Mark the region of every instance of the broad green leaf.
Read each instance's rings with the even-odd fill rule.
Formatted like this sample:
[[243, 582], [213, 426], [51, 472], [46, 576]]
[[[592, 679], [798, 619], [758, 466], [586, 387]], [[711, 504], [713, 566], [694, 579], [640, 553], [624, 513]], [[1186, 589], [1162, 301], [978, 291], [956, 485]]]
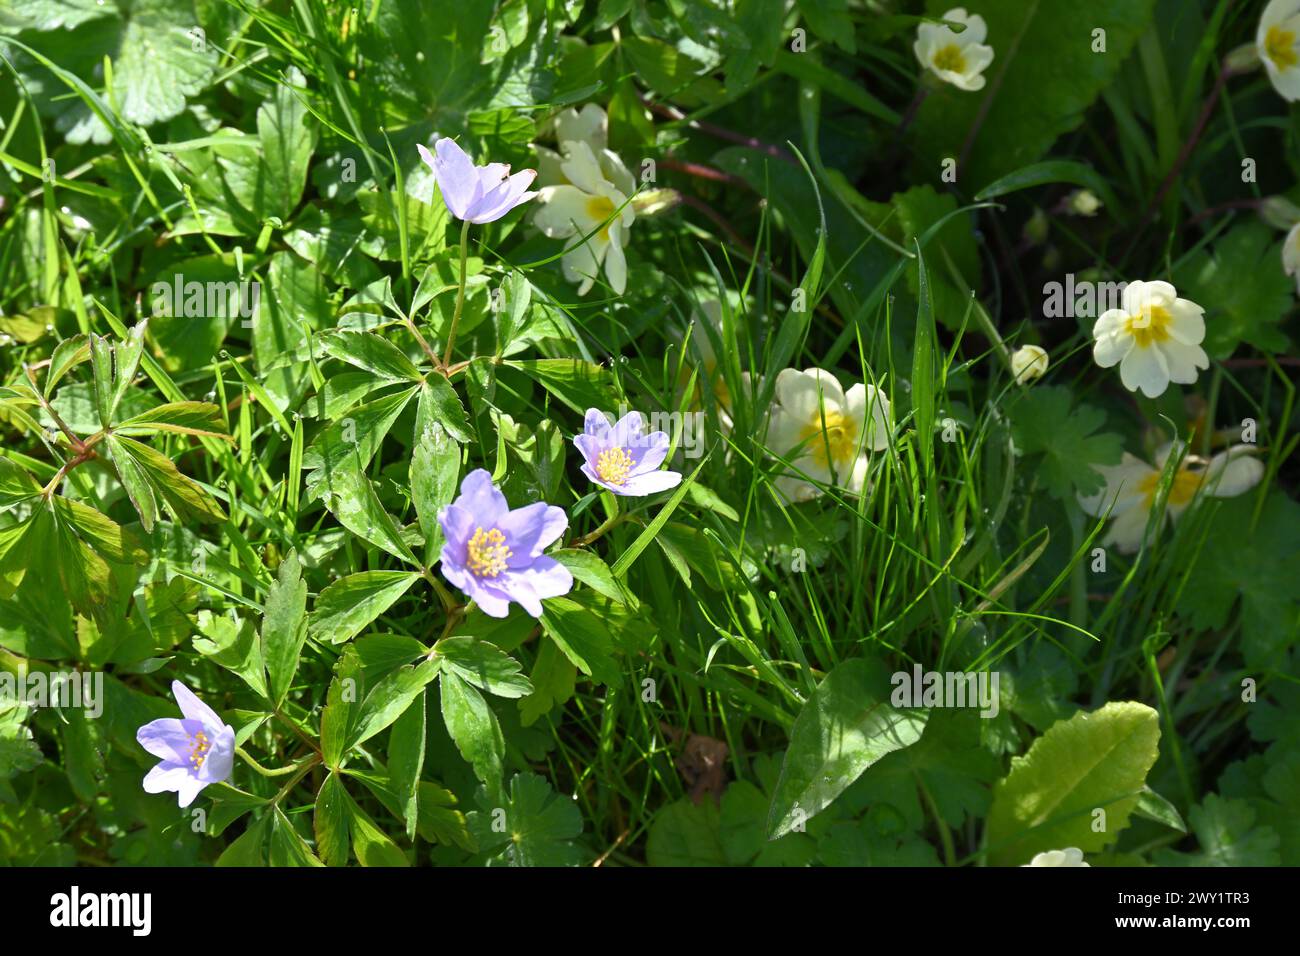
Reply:
[[928, 716], [923, 712], [898, 710], [889, 705], [889, 679], [884, 667], [876, 662], [854, 657], [839, 664], [823, 679], [797, 716], [768, 814], [767, 839], [777, 839], [824, 809], [868, 768], [887, 754], [914, 744], [921, 736]]
[[417, 434], [409, 471], [411, 493], [420, 528], [426, 540], [426, 565], [431, 562], [442, 546], [444, 538], [437, 516], [439, 512], [455, 498], [459, 481], [460, 465], [460, 448], [445, 429], [436, 422], [430, 422], [424, 430]]
[[621, 670], [614, 656], [616, 649], [614, 637], [604, 621], [595, 613], [567, 597], [560, 597], [546, 600], [540, 622], [542, 627], [568, 659], [583, 673], [601, 683], [616, 684], [620, 680]]
[[589, 408], [613, 409], [618, 407], [619, 397], [608, 370], [598, 365], [578, 359], [558, 358], [508, 361], [505, 364], [526, 374], [580, 416]]
[[452, 671], [444, 670], [440, 678], [442, 715], [449, 734], [462, 756], [473, 768], [476, 776], [493, 792], [502, 786], [505, 744], [497, 718], [479, 692]]
[[166, 432], [224, 438], [224, 424], [220, 416], [220, 409], [215, 405], [205, 402], [179, 402], [161, 405], [142, 414], [133, 416], [115, 426], [114, 433], [125, 435], [145, 435], [159, 431]]
[[305, 78], [296, 67], [290, 67], [276, 85], [273, 94], [258, 110], [256, 122], [262, 152], [258, 181], [259, 202], [254, 210], [260, 217], [275, 216], [287, 221], [297, 206], [305, 187], [308, 168], [315, 143], [315, 119], [309, 113], [305, 100], [310, 95], [305, 86]]
[[521, 723], [526, 727], [534, 723], [542, 716], [567, 702], [574, 693], [577, 669], [553, 641], [541, 641], [530, 679], [534, 689], [533, 693], [521, 699], [519, 704], [520, 708]]
[[713, 799], [706, 797], [697, 804], [685, 797], [661, 807], [656, 813], [647, 838], [646, 853], [649, 864], [655, 867], [721, 867], [727, 865], [727, 858], [723, 844], [719, 808]]
[[417, 434], [424, 434], [427, 423], [437, 423], [459, 442], [470, 442], [473, 438], [463, 405], [450, 382], [440, 374], [434, 373], [426, 377], [420, 392]]
[[[1136, 702], [1111, 702], [1092, 713], [1082, 713], [1054, 725], [1033, 743], [1026, 755], [1013, 758], [1010, 772], [996, 787], [985, 829], [990, 862], [996, 865], [1021, 865], [1040, 852], [1074, 846], [1087, 853], [1100, 850], [1116, 840], [1142, 796], [1146, 775], [1158, 756], [1159, 720], [1155, 710]], [[1094, 830], [1094, 811], [1105, 811], [1106, 827]]]
[[317, 850], [322, 861], [328, 866], [341, 866], [346, 864], [350, 847], [349, 830], [348, 797], [336, 773], [330, 772], [317, 795], [314, 812], [314, 828]]
[[369, 477], [356, 466], [346, 466], [332, 475], [328, 487], [321, 496], [326, 506], [342, 525], [365, 541], [414, 566], [421, 566], [419, 560], [406, 542], [396, 521], [385, 509]]
[[435, 657], [442, 659], [444, 667], [453, 671], [466, 681], [481, 689], [498, 696], [509, 698], [525, 697], [533, 691], [532, 683], [522, 674], [519, 662], [492, 643], [474, 637], [454, 636], [441, 639], [435, 646]]
[[278, 707], [283, 701], [291, 686], [298, 667], [300, 655], [308, 634], [306, 613], [307, 583], [303, 581], [298, 557], [294, 550], [283, 559], [266, 598], [261, 632], [262, 652], [266, 667], [272, 704]]
[[306, 867], [324, 867], [323, 863], [315, 854], [280, 807], [276, 806], [270, 815], [273, 819], [269, 853], [269, 862], [271, 866]]
[[413, 840], [418, 827], [419, 809], [419, 786], [425, 758], [427, 706], [428, 694], [420, 693], [392, 726], [389, 739], [388, 764], [393, 792], [400, 805], [401, 815], [406, 826], [407, 838]]
[[1044, 486], [1057, 498], [1070, 501], [1077, 495], [1091, 495], [1102, 489], [1104, 482], [1102, 476], [1093, 466], [1115, 464], [1121, 459], [1122, 441], [1119, 435], [1098, 430], [1105, 424], [1105, 413], [1090, 405], [1076, 402], [1068, 387], [1039, 385], [1023, 393], [1010, 409], [1013, 435], [1018, 453], [1025, 455], [1041, 455], [1038, 474]]
[[376, 684], [363, 701], [352, 724], [348, 745], [349, 749], [359, 745], [392, 725], [412, 704], [418, 695], [422, 695], [427, 684], [440, 673], [441, 662], [435, 658], [412, 665], [407, 665], [388, 675]]
[[[577, 806], [571, 798], [556, 793], [544, 777], [530, 772], [512, 776], [504, 805], [469, 814], [469, 825], [490, 866], [539, 867], [576, 866], [583, 860], [583, 853], [573, 840], [582, 833], [582, 818]], [[496, 826], [498, 815], [503, 817], [504, 828]]]
[[354, 637], [405, 594], [420, 576], [418, 572], [398, 571], [367, 571], [346, 576], [333, 582], [318, 595], [309, 619], [309, 633], [316, 639], [327, 643], [340, 644]]
[[421, 374], [413, 362], [399, 349], [389, 341], [373, 333], [338, 329], [331, 329], [318, 334], [317, 341], [327, 354], [390, 382], [417, 382], [421, 380]]

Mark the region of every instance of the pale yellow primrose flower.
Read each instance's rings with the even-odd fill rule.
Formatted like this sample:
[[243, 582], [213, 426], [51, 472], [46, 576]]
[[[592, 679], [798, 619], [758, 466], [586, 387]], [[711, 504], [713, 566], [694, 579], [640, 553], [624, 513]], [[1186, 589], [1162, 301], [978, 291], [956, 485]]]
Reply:
[[568, 183], [543, 187], [538, 197], [540, 206], [534, 216], [534, 224], [549, 238], [569, 239], [595, 233], [581, 245], [565, 253], [561, 261], [567, 281], [581, 283], [577, 294], [584, 295], [590, 290], [603, 262], [606, 279], [615, 292], [621, 295], [626, 289], [626, 261], [623, 250], [629, 241], [629, 230], [636, 217], [634, 206], [626, 201], [636, 188], [633, 177], [616, 155], [605, 149], [602, 154], [608, 161], [603, 166], [587, 141], [576, 140], [562, 143], [563, 160], [559, 168]]
[[1171, 381], [1180, 384], [1194, 384], [1200, 369], [1208, 369], [1210, 360], [1201, 346], [1205, 336], [1204, 309], [1189, 300], [1179, 298], [1174, 287], [1165, 281], [1134, 281], [1124, 288], [1121, 308], [1106, 310], [1094, 324], [1094, 357], [1098, 365], [1107, 369], [1119, 363], [1122, 383], [1131, 391], [1141, 390], [1149, 399], [1163, 394]]
[[[1113, 520], [1102, 545], [1113, 545], [1122, 553], [1133, 553], [1140, 547], [1166, 462], [1178, 447], [1175, 443], [1168, 443], [1159, 449], [1154, 466], [1126, 452], [1117, 466], [1095, 466], [1106, 482], [1103, 490], [1092, 496], [1080, 496], [1079, 504], [1086, 513], [1099, 518], [1109, 513]], [[1165, 522], [1173, 524], [1201, 492], [1219, 498], [1235, 497], [1253, 488], [1263, 476], [1264, 466], [1254, 455], [1254, 446], [1238, 444], [1231, 446], [1209, 459], [1189, 455], [1183, 459], [1171, 485], [1165, 507]]]
[[[611, 152], [606, 156], [608, 145], [608, 120], [606, 112], [596, 103], [587, 103], [580, 110], [570, 107], [560, 111], [547, 125], [560, 149], [568, 142], [585, 142], [597, 158], [607, 179], [613, 180], [617, 168], [624, 165], [617, 155]], [[537, 181], [538, 187], [572, 184], [562, 170], [564, 159], [561, 153], [542, 145], [533, 145], [538, 157], [539, 175]]]
[[1281, 96], [1288, 101], [1300, 101], [1300, 0], [1271, 0], [1261, 16], [1256, 41], [1259, 56], [1274, 87]]
[[1297, 286], [1297, 295], [1300, 295], [1300, 223], [1296, 223], [1288, 233], [1282, 248], [1282, 259], [1284, 271], [1295, 279]]
[[987, 31], [986, 23], [980, 15], [967, 15], [966, 10], [959, 7], [946, 12], [942, 19], [965, 24], [966, 29], [958, 34], [945, 24], [926, 22], [919, 26], [914, 51], [922, 66], [930, 70], [940, 79], [966, 91], [977, 91], [983, 88], [986, 81], [983, 73], [995, 56], [992, 47], [983, 44]]
[[[831, 373], [813, 367], [804, 371], [786, 369], [778, 374], [775, 386], [776, 401], [767, 437], [770, 450], [788, 459], [796, 472], [823, 484], [841, 487], [855, 494], [861, 493], [866, 483], [869, 452], [887, 449], [892, 428], [890, 401], [874, 385], [854, 384], [846, 393]], [[777, 490], [786, 498], [795, 502], [811, 500], [821, 493], [817, 485], [787, 472], [776, 479]]]
[[1022, 864], [1022, 867], [1091, 867], [1088, 863], [1084, 862], [1082, 851], [1077, 848], [1064, 848], [1066, 849], [1045, 851], [1034, 856], [1030, 863]]
[[1025, 345], [1013, 352], [1010, 357], [1010, 363], [1011, 369], [1017, 383], [1021, 385], [1026, 385], [1039, 378], [1047, 371], [1049, 364], [1049, 357], [1047, 351], [1036, 345]]

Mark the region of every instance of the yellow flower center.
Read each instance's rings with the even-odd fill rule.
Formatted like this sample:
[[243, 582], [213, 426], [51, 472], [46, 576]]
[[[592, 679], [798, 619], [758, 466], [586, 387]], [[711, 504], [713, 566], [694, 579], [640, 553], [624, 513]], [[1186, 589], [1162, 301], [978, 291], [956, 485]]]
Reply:
[[495, 528], [485, 531], [482, 527], [477, 527], [467, 546], [467, 564], [471, 572], [478, 577], [497, 577], [507, 566], [507, 562], [513, 553], [505, 544], [505, 536], [501, 531]]
[[626, 481], [634, 462], [628, 451], [620, 446], [602, 451], [597, 459], [595, 470], [602, 481], [614, 485], [623, 485]]
[[1134, 337], [1136, 344], [1139, 348], [1148, 348], [1154, 343], [1166, 341], [1170, 336], [1169, 327], [1172, 323], [1172, 316], [1168, 308], [1156, 305], [1143, 308], [1139, 314], [1130, 316], [1125, 322], [1125, 330]]
[[966, 61], [962, 49], [958, 44], [953, 43], [945, 46], [936, 51], [933, 57], [933, 66], [938, 71], [947, 71], [957, 73], [964, 73], [966, 69]]
[[[1184, 506], [1191, 501], [1201, 483], [1202, 475], [1187, 468], [1181, 468], [1175, 475], [1167, 500], [1168, 505]], [[1161, 476], [1160, 472], [1154, 471], [1142, 479], [1139, 487], [1143, 494], [1146, 507], [1150, 508], [1154, 501]]]
[[[612, 217], [617, 208], [610, 198], [603, 196], [591, 196], [586, 201], [586, 211], [589, 217], [598, 222], [604, 222]], [[598, 235], [603, 240], [608, 241], [611, 223], [601, 229]]]
[[1265, 55], [1281, 70], [1296, 66], [1300, 60], [1295, 47], [1296, 35], [1291, 31], [1285, 30], [1279, 25], [1272, 25], [1266, 35], [1264, 46]]
[[803, 446], [820, 466], [828, 469], [832, 461], [841, 466], [849, 462], [857, 450], [857, 430], [855, 421], [839, 412], [827, 409], [804, 427], [799, 437]]
[[194, 770], [198, 771], [206, 760], [206, 756], [211, 749], [211, 743], [205, 732], [200, 730], [191, 739], [191, 746], [189, 762]]

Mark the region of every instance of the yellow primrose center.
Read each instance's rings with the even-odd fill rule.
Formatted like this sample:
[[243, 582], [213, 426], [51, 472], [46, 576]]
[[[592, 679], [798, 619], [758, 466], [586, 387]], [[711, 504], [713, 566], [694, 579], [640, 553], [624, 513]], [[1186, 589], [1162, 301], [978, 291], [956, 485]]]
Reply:
[[[1198, 473], [1183, 467], [1176, 473], [1168, 497], [1168, 505], [1184, 506], [1191, 501], [1200, 485], [1202, 476]], [[1161, 476], [1161, 472], [1153, 471], [1141, 480], [1139, 488], [1143, 494], [1146, 507], [1150, 507], [1154, 501]]]
[[621, 486], [626, 482], [634, 462], [628, 451], [620, 446], [602, 451], [597, 458], [595, 470], [600, 479], [609, 484]]
[[[586, 211], [589, 217], [597, 222], [604, 222], [612, 217], [617, 207], [610, 198], [603, 196], [591, 196], [586, 201]], [[608, 240], [611, 223], [600, 230], [599, 237], [604, 240]]]
[[962, 49], [958, 44], [953, 43], [945, 46], [936, 51], [932, 59], [933, 67], [938, 71], [947, 71], [957, 73], [964, 73], [966, 69], [966, 61]]
[[823, 413], [812, 420], [801, 432], [799, 438], [803, 446], [819, 465], [825, 468], [830, 467], [831, 461], [838, 465], [848, 464], [857, 450], [857, 425], [851, 418], [838, 411], [825, 409]]
[[1165, 341], [1170, 337], [1169, 327], [1172, 323], [1172, 316], [1169, 310], [1162, 306], [1152, 306], [1138, 314], [1129, 316], [1124, 325], [1125, 331], [1132, 335], [1138, 348], [1149, 348], [1152, 344]]
[[199, 770], [205, 761], [208, 753], [211, 749], [211, 743], [205, 732], [200, 729], [191, 739], [191, 746], [189, 762], [194, 770]]
[[467, 566], [476, 577], [497, 577], [507, 566], [508, 559], [514, 554], [505, 544], [505, 536], [501, 531], [495, 528], [486, 531], [481, 527], [477, 527], [467, 546]]
[[1295, 67], [1300, 60], [1295, 47], [1296, 36], [1292, 31], [1284, 30], [1280, 25], [1272, 25], [1265, 36], [1264, 51], [1266, 56], [1280, 69]]

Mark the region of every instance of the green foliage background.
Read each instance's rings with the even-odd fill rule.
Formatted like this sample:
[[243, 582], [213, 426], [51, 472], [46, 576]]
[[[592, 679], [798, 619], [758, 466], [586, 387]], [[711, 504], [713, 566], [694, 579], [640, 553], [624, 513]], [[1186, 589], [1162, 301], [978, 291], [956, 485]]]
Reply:
[[[1295, 451], [1296, 289], [1281, 269], [1282, 232], [1257, 214], [1268, 196], [1300, 197], [1299, 116], [1258, 71], [1222, 76], [1226, 54], [1253, 39], [1262, 4], [1206, 0], [966, 0], [987, 22], [996, 57], [978, 94], [925, 81], [911, 48], [918, 24], [949, 9], [938, 0], [366, 0], [0, 0], [0, 672], [103, 672], [103, 714], [0, 703], [0, 863], [19, 865], [1021, 865], [1039, 851], [1077, 845], [1092, 865], [1293, 865], [1300, 861], [1300, 556]], [[461, 277], [458, 232], [414, 147], [453, 135], [475, 158], [531, 167], [555, 111], [590, 101], [608, 110], [611, 147], [684, 201], [635, 223], [623, 296], [601, 282], [583, 299], [560, 273], [561, 245], [530, 228], [527, 209], [475, 231]], [[475, 467], [491, 470], [513, 506], [545, 499], [571, 516], [560, 558], [578, 582], [536, 622], [517, 608], [497, 622], [439, 590], [437, 511]], [[890, 450], [872, 457], [871, 492], [788, 505], [772, 489], [778, 466], [762, 442], [774, 374], [785, 366], [834, 369], [843, 383], [875, 381], [890, 398], [898, 426]], [[1165, 278], [1206, 309], [1211, 367], [1195, 385], [1136, 399], [1090, 360], [1091, 319], [1046, 317], [1041, 289], [1069, 273], [1099, 281]], [[1202, 501], [1133, 555], [1093, 556], [1103, 528], [1075, 503], [1102, 486], [1097, 467], [1179, 436], [1200, 454], [1235, 440], [1244, 419], [1255, 421], [1265, 479], [1244, 497]], [[571, 441], [585, 408], [704, 411], [705, 456], [674, 459], [684, 484], [615, 514], [580, 473]], [[152, 760], [134, 739], [143, 722], [175, 714], [171, 680], [180, 678], [234, 726], [245, 758], [187, 812], [139, 785]], [[1000, 713], [891, 705], [889, 674], [913, 668], [999, 672]], [[259, 318], [155, 315], [153, 287], [174, 278], [259, 285]], [[708, 300], [723, 303], [715, 372], [682, 342], [689, 318]], [[1023, 388], [1008, 375], [1002, 345], [1043, 344], [1053, 357], [1047, 381]], [[461, 279], [468, 294], [451, 374], [429, 367], [416, 333], [442, 351]], [[1086, 186], [1105, 201], [1097, 217], [1069, 216], [1066, 196]], [[731, 429], [708, 389], [682, 388], [692, 374], [726, 382]]]

